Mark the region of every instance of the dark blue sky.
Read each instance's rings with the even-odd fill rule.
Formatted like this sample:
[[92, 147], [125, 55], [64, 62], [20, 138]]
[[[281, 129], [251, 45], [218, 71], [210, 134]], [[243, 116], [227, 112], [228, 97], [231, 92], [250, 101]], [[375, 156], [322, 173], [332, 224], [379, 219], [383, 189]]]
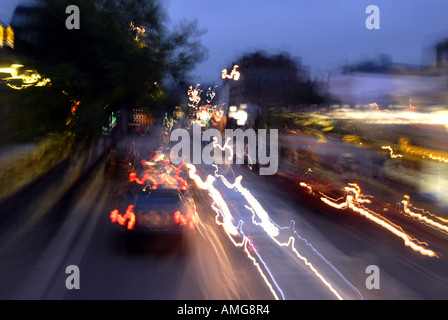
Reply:
[[[441, 0], [280, 0], [163, 0], [173, 23], [182, 19], [190, 20], [197, 19], [200, 27], [209, 30], [202, 38], [202, 42], [209, 50], [209, 59], [198, 66], [194, 73], [200, 76], [203, 80], [218, 80], [222, 69], [226, 67], [243, 53], [262, 49], [269, 53], [288, 52], [294, 57], [300, 57], [303, 64], [311, 67], [314, 72], [332, 69], [344, 63], [356, 62], [363, 58], [373, 58], [382, 53], [389, 54], [394, 62], [416, 64], [429, 62], [429, 48], [434, 42], [448, 36], [448, 0]], [[380, 8], [380, 30], [367, 30], [365, 26], [367, 15], [364, 10], [372, 3]], [[9, 22], [14, 6], [21, 0], [0, 0], [0, 21]]]
[[5, 24], [10, 23], [10, 20], [15, 7], [20, 1], [18, 0], [0, 0], [0, 22]]
[[[363, 58], [373, 58], [382, 53], [389, 54], [394, 62], [416, 64], [427, 62], [427, 49], [436, 41], [448, 35], [448, 1], [444, 0], [315, 0], [283, 0], [279, 1], [253, 0], [169, 0], [168, 10], [173, 20], [184, 18], [190, 20], [195, 18], [199, 20], [199, 25], [208, 29], [207, 34], [203, 36], [203, 43], [209, 48], [210, 58], [199, 66], [196, 72], [203, 77], [219, 76], [219, 72], [242, 53], [259, 49], [272, 53], [287, 51], [293, 56], [301, 58], [303, 64], [311, 67], [313, 71], [332, 69], [346, 62], [356, 62]], [[377, 5], [380, 10], [380, 30], [368, 30], [365, 26], [365, 21], [368, 16], [365, 11], [369, 4]]]

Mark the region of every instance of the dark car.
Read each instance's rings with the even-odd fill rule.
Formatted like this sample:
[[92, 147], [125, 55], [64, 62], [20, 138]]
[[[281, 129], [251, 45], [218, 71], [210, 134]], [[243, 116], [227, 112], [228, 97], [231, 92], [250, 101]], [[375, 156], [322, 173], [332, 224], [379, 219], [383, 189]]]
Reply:
[[128, 248], [130, 245], [135, 246], [139, 246], [156, 242], [168, 245], [173, 244], [184, 246], [184, 229], [194, 229], [197, 220], [195, 203], [191, 196], [185, 193], [181, 193], [178, 189], [157, 189], [143, 188], [139, 192], [134, 203], [129, 205], [125, 212], [120, 213], [118, 210], [113, 210], [110, 215], [111, 221], [115, 230], [114, 240], [119, 249]]

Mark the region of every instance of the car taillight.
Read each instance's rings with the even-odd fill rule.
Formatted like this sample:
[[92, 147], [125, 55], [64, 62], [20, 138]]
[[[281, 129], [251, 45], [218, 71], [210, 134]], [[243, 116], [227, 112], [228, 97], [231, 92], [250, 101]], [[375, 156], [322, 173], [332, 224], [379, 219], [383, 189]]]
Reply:
[[116, 222], [121, 225], [125, 225], [127, 220], [127, 228], [130, 230], [134, 228], [135, 224], [135, 215], [133, 211], [134, 209], [134, 205], [129, 205], [124, 215], [119, 214], [119, 211], [116, 209], [111, 212], [110, 216], [112, 223]]
[[179, 223], [184, 224], [185, 220], [185, 219], [179, 210], [178, 209], [175, 213], [174, 211], [174, 219], [175, 223]]
[[136, 172], [131, 172], [129, 175], [129, 181], [132, 182], [136, 181], [137, 178], [138, 180]]
[[190, 209], [186, 215], [183, 215], [178, 209], [175, 213], [174, 211], [174, 219], [175, 223], [178, 223], [184, 226], [186, 226], [190, 229], [192, 229], [195, 227], [196, 223], [196, 213], [194, 209], [192, 210]]
[[188, 184], [186, 180], [181, 177], [180, 178], [177, 174], [175, 178], [177, 181], [178, 189], [183, 190], [187, 190], [188, 186]]
[[153, 177], [148, 175], [150, 170], [147, 170], [147, 172], [145, 174], [142, 179], [138, 178], [136, 172], [131, 172], [129, 175], [129, 181], [132, 182], [136, 182], [136, 183], [141, 185], [146, 183], [147, 179], [148, 180], [154, 185], [158, 186], [159, 182]]

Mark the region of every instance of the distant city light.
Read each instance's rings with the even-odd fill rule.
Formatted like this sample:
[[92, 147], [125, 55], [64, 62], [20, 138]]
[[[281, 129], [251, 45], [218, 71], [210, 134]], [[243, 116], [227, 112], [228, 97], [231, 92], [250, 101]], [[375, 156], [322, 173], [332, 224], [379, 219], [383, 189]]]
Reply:
[[223, 69], [222, 72], [222, 79], [232, 79], [236, 81], [238, 81], [240, 78], [240, 72], [236, 70], [240, 67], [238, 65], [234, 65], [234, 66], [230, 74], [228, 74], [227, 69]]
[[0, 48], [2, 48], [5, 46], [9, 47], [12, 49], [14, 49], [14, 41], [15, 37], [14, 36], [14, 32], [11, 26], [4, 27], [4, 26], [0, 24]]
[[1, 82], [5, 82], [7, 86], [13, 89], [18, 90], [22, 90], [32, 86], [41, 87], [47, 86], [52, 81], [48, 78], [43, 78], [37, 71], [33, 70], [26, 70], [23, 72], [19, 72], [19, 69], [25, 66], [18, 64], [12, 64], [10, 67], [0, 68], [0, 74], [5, 74], [7, 75], [1, 78], [0, 79]]
[[188, 105], [193, 108], [197, 108], [198, 105], [201, 100], [201, 95], [202, 91], [203, 90], [199, 89], [200, 84], [197, 84], [195, 88], [194, 89], [191, 85], [189, 88], [188, 92], [187, 92], [189, 99], [189, 101], [192, 101]]

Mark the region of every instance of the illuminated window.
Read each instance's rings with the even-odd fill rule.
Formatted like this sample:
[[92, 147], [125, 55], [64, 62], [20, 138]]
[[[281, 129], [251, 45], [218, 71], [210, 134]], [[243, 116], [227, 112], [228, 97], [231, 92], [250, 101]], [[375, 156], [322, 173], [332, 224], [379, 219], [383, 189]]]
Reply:
[[14, 32], [12, 28], [10, 26], [6, 27], [0, 24], [0, 48], [2, 48], [5, 46], [7, 46], [11, 48], [14, 48]]
[[12, 48], [14, 48], [14, 32], [13, 30], [9, 25], [6, 29], [6, 35], [5, 39], [6, 41], [6, 45]]
[[0, 24], [0, 48], [4, 47], [3, 46], [4, 40], [5, 42], [5, 37], [4, 33], [5, 33], [3, 25]]

